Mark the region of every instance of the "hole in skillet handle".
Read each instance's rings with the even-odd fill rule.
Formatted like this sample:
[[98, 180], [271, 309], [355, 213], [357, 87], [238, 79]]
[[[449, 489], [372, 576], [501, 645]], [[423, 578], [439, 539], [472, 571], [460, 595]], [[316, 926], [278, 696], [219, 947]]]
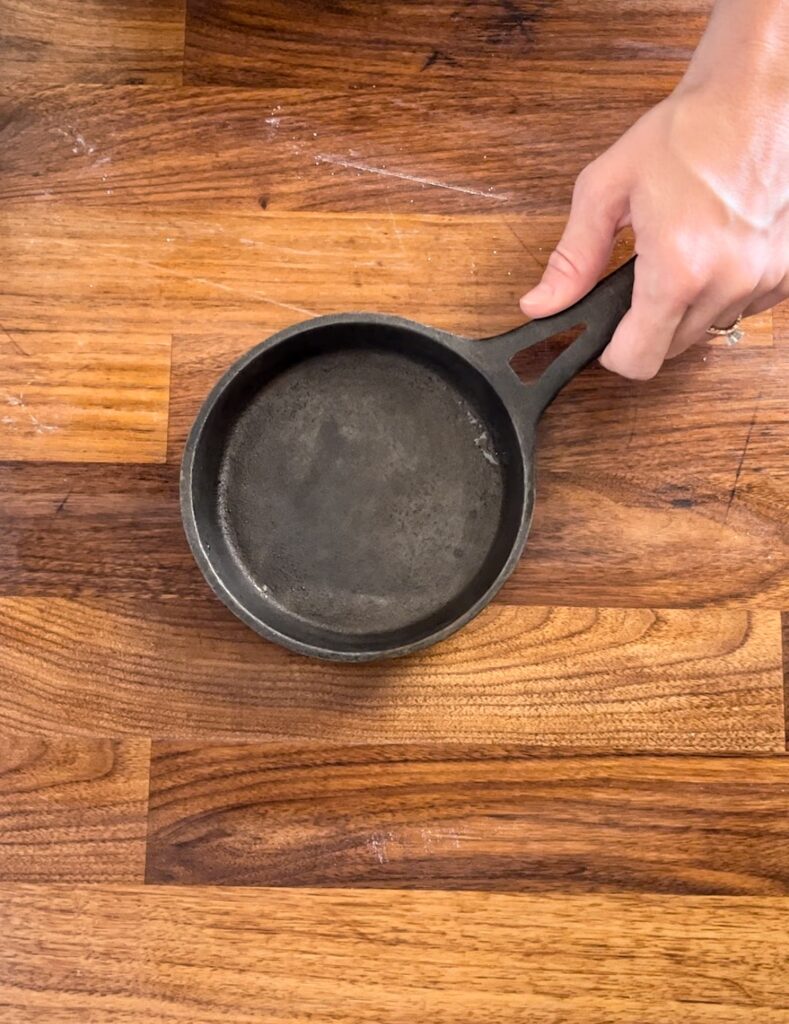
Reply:
[[525, 387], [534, 384], [553, 361], [585, 331], [586, 324], [580, 323], [570, 328], [536, 342], [529, 347], [518, 352], [510, 361], [510, 367]]
[[511, 365], [517, 354], [561, 333], [582, 328], [581, 333], [557, 355], [534, 381], [524, 385], [528, 394], [527, 415], [535, 427], [542, 413], [569, 381], [602, 354], [631, 304], [634, 279], [635, 256], [602, 280], [579, 302], [552, 316], [533, 320], [509, 332], [480, 342], [484, 357], [490, 368], [500, 371], [503, 365], [517, 377], [517, 370]]

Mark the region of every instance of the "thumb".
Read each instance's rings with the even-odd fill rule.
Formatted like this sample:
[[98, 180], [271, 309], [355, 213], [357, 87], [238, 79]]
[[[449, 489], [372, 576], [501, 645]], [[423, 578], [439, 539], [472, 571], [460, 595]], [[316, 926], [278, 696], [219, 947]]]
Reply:
[[543, 317], [562, 310], [580, 299], [595, 285], [605, 269], [612, 251], [615, 235], [621, 224], [627, 209], [627, 195], [623, 188], [616, 188], [611, 181], [602, 182], [600, 172], [591, 164], [578, 177], [574, 190], [570, 214], [561, 239], [549, 259], [540, 283], [520, 300], [521, 310], [529, 317]]

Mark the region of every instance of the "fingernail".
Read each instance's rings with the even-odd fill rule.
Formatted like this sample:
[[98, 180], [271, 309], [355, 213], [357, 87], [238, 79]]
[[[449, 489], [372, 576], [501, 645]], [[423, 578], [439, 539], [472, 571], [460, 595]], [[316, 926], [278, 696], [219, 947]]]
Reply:
[[546, 282], [542, 282], [521, 298], [521, 304], [538, 304], [547, 301], [552, 297], [554, 289], [551, 285]]

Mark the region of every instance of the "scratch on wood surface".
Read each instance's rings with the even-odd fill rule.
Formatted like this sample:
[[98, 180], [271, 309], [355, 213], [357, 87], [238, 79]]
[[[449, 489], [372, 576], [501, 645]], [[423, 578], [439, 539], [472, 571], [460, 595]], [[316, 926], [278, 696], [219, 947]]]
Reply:
[[425, 178], [383, 168], [357, 161], [350, 161], [342, 158], [321, 154], [315, 156], [316, 165], [323, 163], [387, 177], [391, 177], [423, 185], [474, 195], [499, 201], [510, 199], [509, 195], [495, 192], [491, 189], [487, 190], [482, 190], [451, 184], [434, 179]]
[[545, 263], [536, 255], [532, 249], [515, 229], [509, 221], [505, 220], [502, 222], [520, 245], [531, 257], [540, 271], [543, 271]]
[[83, 153], [91, 154], [95, 151], [95, 147], [85, 139], [85, 137], [71, 125], [66, 125], [66, 128], [53, 127], [52, 131], [64, 137], [72, 143], [72, 153], [76, 154]]
[[[6, 403], [23, 410], [28, 417], [36, 432], [40, 434], [45, 433], [54, 433], [60, 429], [56, 426], [42, 423], [28, 408], [24, 401], [23, 397], [6, 393]], [[3, 423], [16, 422], [11, 417], [4, 417]]]
[[400, 229], [395, 215], [391, 208], [391, 205], [387, 199], [386, 204], [393, 232], [397, 240], [398, 246], [402, 255], [407, 255], [401, 229]]
[[450, 844], [454, 849], [460, 848], [460, 835], [456, 829], [452, 828], [447, 829], [440, 827], [422, 827], [419, 832], [421, 843], [426, 853], [432, 853], [435, 847], [443, 848]]
[[317, 248], [309, 249], [297, 248], [266, 241], [262, 239], [251, 239], [244, 237], [239, 237], [239, 243], [248, 246], [252, 246], [261, 248], [281, 254], [321, 258], [325, 255], [321, 249]]
[[455, 827], [447, 827], [437, 826], [419, 826], [402, 830], [385, 832], [379, 831], [373, 832], [366, 841], [366, 847], [379, 864], [388, 864], [393, 859], [432, 856], [439, 856], [449, 848], [457, 850], [461, 844], [461, 835]]
[[26, 410], [31, 421], [37, 433], [54, 433], [60, 429], [54, 425], [44, 424], [32, 413], [28, 410]]
[[389, 857], [387, 848], [388, 842], [391, 836], [383, 833], [373, 833], [368, 840], [368, 845], [379, 864], [385, 864], [389, 862]]
[[72, 493], [74, 488], [71, 488], [66, 494], [56, 507], [55, 511], [55, 515], [57, 515], [63, 511]]
[[4, 337], [6, 337], [12, 346], [18, 354], [23, 356], [28, 357], [29, 355], [18, 342], [4, 326], [0, 323], [0, 331]]
[[257, 292], [249, 292], [211, 279], [165, 267], [160, 264], [137, 257], [130, 257], [115, 253], [110, 257], [132, 265], [146, 266], [167, 276], [209, 286], [248, 299], [258, 299], [274, 306], [303, 314], [310, 317], [314, 317], [318, 315], [315, 311], [289, 303], [280, 301]]
[[763, 392], [759, 391], [749, 426], [746, 438], [736, 472], [735, 478], [729, 495], [728, 502], [724, 519], [724, 526], [728, 520], [729, 515], [735, 496], [748, 448], [751, 438], [762, 397]]

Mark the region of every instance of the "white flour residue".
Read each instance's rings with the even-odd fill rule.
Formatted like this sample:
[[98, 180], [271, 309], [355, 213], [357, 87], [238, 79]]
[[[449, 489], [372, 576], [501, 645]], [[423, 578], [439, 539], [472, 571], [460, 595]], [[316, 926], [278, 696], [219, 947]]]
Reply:
[[495, 466], [499, 466], [500, 464], [491, 440], [487, 431], [482, 424], [471, 412], [467, 410], [467, 417], [469, 421], [480, 433], [474, 438], [474, 444], [478, 447], [486, 461]]

